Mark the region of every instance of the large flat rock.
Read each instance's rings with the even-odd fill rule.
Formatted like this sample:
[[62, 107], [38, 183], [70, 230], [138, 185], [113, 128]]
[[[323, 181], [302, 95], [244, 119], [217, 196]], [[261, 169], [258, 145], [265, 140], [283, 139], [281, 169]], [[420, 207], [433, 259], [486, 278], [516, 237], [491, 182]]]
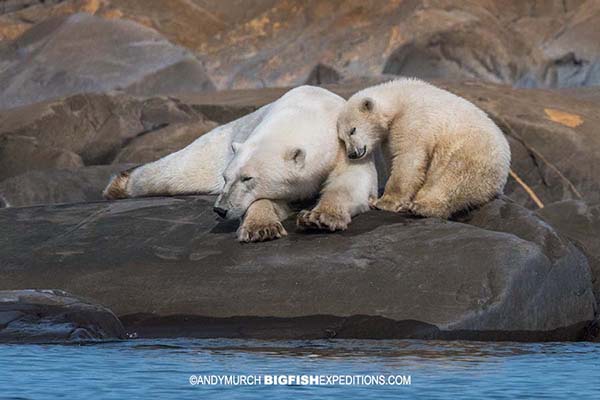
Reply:
[[588, 322], [593, 320], [596, 306], [588, 263], [583, 254], [530, 211], [501, 199], [460, 218], [462, 222], [412, 218], [381, 212], [371, 212], [356, 218], [347, 232], [332, 234], [295, 232], [293, 221], [286, 222], [290, 237], [262, 244], [242, 245], [235, 241], [236, 223], [218, 221], [211, 209], [214, 198], [206, 197], [140, 199], [89, 204], [0, 209], [0, 289], [58, 287], [108, 306], [122, 319], [130, 332], [143, 336], [314, 337], [392, 337], [457, 338], [491, 340], [574, 340], [586, 338]]

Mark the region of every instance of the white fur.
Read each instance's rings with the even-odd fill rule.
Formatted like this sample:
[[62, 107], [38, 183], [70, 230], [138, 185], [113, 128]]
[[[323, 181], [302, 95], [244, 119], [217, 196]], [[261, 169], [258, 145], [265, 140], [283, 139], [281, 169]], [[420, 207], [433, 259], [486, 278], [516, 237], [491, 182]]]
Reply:
[[[339, 111], [345, 102], [342, 98], [321, 88], [303, 86], [290, 91], [273, 103], [269, 112], [257, 126], [250, 137], [239, 148], [234, 159], [225, 170], [224, 174], [226, 181], [222, 196], [217, 200], [217, 205], [228, 209], [230, 218], [240, 217], [253, 201], [262, 198], [272, 199], [301, 200], [315, 195], [330, 172], [334, 169], [339, 145], [335, 125]], [[244, 176], [254, 176], [253, 182], [245, 183], [239, 180]], [[290, 160], [295, 150], [298, 154], [299, 160]]]
[[392, 211], [410, 210], [420, 215], [446, 217], [466, 207], [482, 204], [501, 192], [505, 184], [510, 166], [510, 148], [502, 132], [483, 111], [465, 99], [418, 79], [399, 79], [359, 91], [349, 99], [340, 115], [337, 125], [339, 137], [345, 144], [348, 154], [362, 153], [363, 148], [368, 155], [381, 144], [391, 167], [391, 175], [387, 183], [384, 195], [375, 205], [379, 208]]
[[233, 157], [232, 143], [245, 141], [253, 132], [255, 128], [268, 113], [270, 105], [266, 105], [255, 112], [224, 125], [220, 126], [205, 134], [183, 149], [136, 169], [132, 172], [126, 188], [127, 194], [132, 197], [167, 194], [171, 195], [195, 193], [202, 194], [220, 194], [224, 185], [222, 173]]

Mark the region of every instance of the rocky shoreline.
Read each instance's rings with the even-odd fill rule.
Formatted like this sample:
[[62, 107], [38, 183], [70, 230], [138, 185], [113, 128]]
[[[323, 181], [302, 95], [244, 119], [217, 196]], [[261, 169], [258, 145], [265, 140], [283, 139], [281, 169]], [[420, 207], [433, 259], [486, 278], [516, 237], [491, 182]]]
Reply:
[[[555, 90], [520, 90], [492, 84], [442, 82], [438, 83], [482, 106], [507, 133], [513, 154], [513, 170], [522, 183], [510, 177], [505, 197], [447, 222], [374, 212], [358, 217], [347, 232], [339, 234], [306, 234], [295, 232], [292, 219], [286, 224], [291, 237], [271, 243], [243, 246], [235, 241], [235, 224], [217, 222], [210, 197], [151, 198], [111, 202], [101, 200], [101, 191], [110, 173], [154, 159], [184, 146], [212, 127], [250, 112], [280, 96], [287, 89], [266, 89], [145, 98], [123, 94], [79, 95], [0, 112], [1, 136], [13, 157], [0, 157], [5, 179], [0, 184], [0, 197], [5, 208], [0, 209], [0, 290], [58, 289], [99, 302], [113, 311], [122, 321], [128, 334], [139, 337], [210, 336], [261, 338], [415, 338], [542, 341], [547, 340], [591, 340], [597, 336], [600, 260], [595, 239], [599, 225], [597, 180], [593, 171], [599, 166], [596, 101]], [[46, 155], [54, 146], [79, 161], [74, 165], [55, 164], [62, 159]], [[360, 87], [350, 85], [330, 87], [346, 97]], [[539, 210], [528, 191], [532, 191], [545, 206]], [[562, 110], [562, 114], [549, 114], [547, 110]], [[11, 146], [13, 139], [23, 143]], [[108, 125], [113, 136], [106, 135]]]

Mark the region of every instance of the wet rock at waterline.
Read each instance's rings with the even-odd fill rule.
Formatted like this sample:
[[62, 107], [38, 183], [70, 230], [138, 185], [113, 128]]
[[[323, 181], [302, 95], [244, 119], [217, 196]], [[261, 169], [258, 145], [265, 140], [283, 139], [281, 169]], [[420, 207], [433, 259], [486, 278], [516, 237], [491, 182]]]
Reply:
[[0, 342], [33, 343], [64, 342], [75, 342], [93, 340], [105, 340], [124, 339], [126, 335], [123, 326], [116, 316], [108, 309], [60, 290], [0, 290]]

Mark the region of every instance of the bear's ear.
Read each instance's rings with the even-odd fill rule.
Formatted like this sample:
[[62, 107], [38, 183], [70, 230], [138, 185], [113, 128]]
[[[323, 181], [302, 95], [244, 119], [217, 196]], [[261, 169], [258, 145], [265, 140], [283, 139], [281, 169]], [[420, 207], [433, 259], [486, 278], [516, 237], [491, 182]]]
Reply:
[[369, 98], [362, 99], [359, 107], [360, 111], [365, 112], [370, 112], [373, 110], [374, 106], [373, 100]]
[[234, 154], [237, 153], [241, 146], [241, 143], [232, 142], [232, 146], [231, 144], [232, 150]]
[[289, 161], [300, 167], [304, 165], [306, 154], [304, 150], [300, 148], [292, 148], [287, 151], [284, 157], [286, 161]]

